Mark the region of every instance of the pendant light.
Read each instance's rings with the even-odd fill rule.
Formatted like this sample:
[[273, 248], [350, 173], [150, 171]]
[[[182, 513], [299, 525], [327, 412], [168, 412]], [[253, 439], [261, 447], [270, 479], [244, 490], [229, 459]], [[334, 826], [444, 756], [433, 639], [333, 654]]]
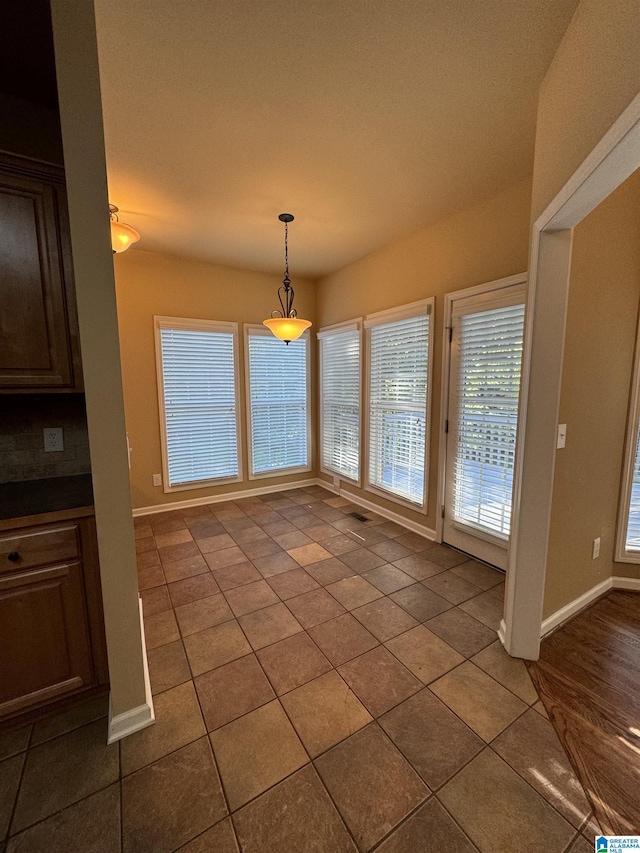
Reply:
[[297, 311], [293, 308], [294, 292], [289, 278], [288, 255], [288, 224], [294, 220], [294, 216], [288, 213], [279, 214], [279, 220], [285, 224], [285, 266], [283, 283], [278, 292], [281, 309], [273, 311], [270, 319], [263, 320], [263, 324], [269, 328], [276, 338], [283, 340], [286, 344], [299, 338], [305, 330], [311, 326], [311, 322], [297, 317]]
[[111, 240], [113, 253], [119, 253], [125, 251], [132, 243], [137, 242], [140, 238], [139, 232], [131, 226], [125, 223], [119, 221], [118, 212], [118, 207], [109, 203], [109, 211], [111, 231]]

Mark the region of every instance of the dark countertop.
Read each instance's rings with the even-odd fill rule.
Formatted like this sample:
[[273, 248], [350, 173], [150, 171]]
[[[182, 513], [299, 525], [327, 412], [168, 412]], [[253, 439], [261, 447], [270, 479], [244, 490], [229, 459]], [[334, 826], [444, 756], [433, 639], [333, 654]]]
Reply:
[[0, 519], [16, 518], [69, 509], [93, 506], [93, 496], [91, 474], [22, 481], [0, 484]]

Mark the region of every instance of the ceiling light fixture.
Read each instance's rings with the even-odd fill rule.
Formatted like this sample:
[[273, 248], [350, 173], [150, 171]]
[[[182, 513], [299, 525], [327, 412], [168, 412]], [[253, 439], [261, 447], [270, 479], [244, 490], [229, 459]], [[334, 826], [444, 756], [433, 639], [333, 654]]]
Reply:
[[283, 284], [278, 290], [278, 296], [282, 310], [273, 311], [270, 319], [264, 320], [263, 324], [269, 328], [276, 338], [283, 340], [286, 344], [299, 338], [305, 330], [311, 326], [311, 322], [297, 317], [297, 311], [293, 308], [294, 292], [289, 277], [288, 254], [288, 224], [294, 220], [294, 216], [288, 213], [279, 214], [279, 220], [285, 223], [285, 266]]
[[118, 212], [118, 207], [109, 203], [109, 212], [111, 231], [111, 240], [113, 253], [119, 253], [125, 251], [132, 243], [137, 242], [140, 238], [140, 234], [136, 229], [129, 225], [119, 221]]

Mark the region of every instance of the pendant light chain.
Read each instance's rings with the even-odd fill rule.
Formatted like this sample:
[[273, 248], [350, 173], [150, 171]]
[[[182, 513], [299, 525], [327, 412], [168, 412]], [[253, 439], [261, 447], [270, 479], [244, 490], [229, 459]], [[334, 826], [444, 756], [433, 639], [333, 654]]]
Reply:
[[278, 297], [282, 311], [273, 311], [271, 317], [263, 322], [277, 338], [283, 341], [288, 345], [290, 341], [298, 339], [306, 329], [311, 326], [311, 322], [298, 318], [296, 309], [293, 308], [294, 292], [289, 275], [288, 244], [288, 225], [295, 218], [290, 213], [283, 213], [278, 217], [285, 226], [285, 263], [283, 283], [278, 290]]

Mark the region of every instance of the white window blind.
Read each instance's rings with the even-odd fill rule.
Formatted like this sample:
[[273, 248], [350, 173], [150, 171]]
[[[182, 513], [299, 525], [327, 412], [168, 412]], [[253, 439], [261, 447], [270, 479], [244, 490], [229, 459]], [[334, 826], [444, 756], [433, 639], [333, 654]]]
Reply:
[[157, 318], [161, 364], [159, 372], [165, 421], [164, 433], [166, 470], [165, 475], [170, 487], [207, 481], [239, 477], [236, 383], [236, 334], [233, 330], [217, 331], [214, 323], [194, 321], [195, 328], [185, 328], [185, 321], [177, 321], [180, 327], [171, 328], [171, 318]]
[[490, 310], [462, 315], [459, 319], [459, 369], [457, 417], [456, 454], [454, 473], [454, 518], [506, 539], [510, 532], [514, 464], [523, 339], [524, 304], [517, 304]]
[[635, 446], [635, 454], [633, 462], [633, 467], [631, 483], [631, 487], [625, 543], [625, 550], [629, 552], [634, 552], [640, 555], [640, 430], [636, 429], [637, 436]]
[[320, 444], [322, 469], [355, 481], [359, 481], [361, 355], [360, 332], [358, 327], [319, 333], [321, 368], [321, 425]]
[[420, 506], [425, 504], [425, 452], [430, 316], [424, 312], [418, 315], [372, 326], [369, 330], [369, 484]]
[[262, 475], [287, 469], [309, 469], [308, 438], [308, 335], [286, 345], [269, 333], [248, 331], [248, 386], [252, 475]]

